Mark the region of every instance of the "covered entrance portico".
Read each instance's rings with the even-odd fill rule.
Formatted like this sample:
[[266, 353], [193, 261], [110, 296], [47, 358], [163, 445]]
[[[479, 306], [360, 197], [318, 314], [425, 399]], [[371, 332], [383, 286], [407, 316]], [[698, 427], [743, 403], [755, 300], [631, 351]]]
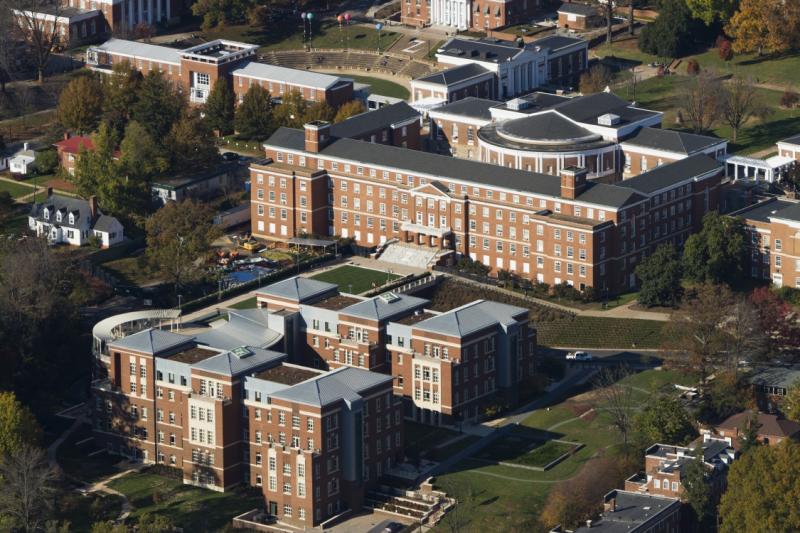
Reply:
[[452, 249], [454, 245], [454, 241], [452, 232], [450, 228], [437, 228], [409, 222], [403, 222], [401, 226], [401, 234], [403, 242], [412, 243], [418, 245], [442, 249]]
[[731, 156], [726, 159], [726, 176], [735, 180], [743, 179], [771, 183], [779, 181], [784, 174], [795, 161], [790, 157], [776, 155], [763, 160], [744, 156]]

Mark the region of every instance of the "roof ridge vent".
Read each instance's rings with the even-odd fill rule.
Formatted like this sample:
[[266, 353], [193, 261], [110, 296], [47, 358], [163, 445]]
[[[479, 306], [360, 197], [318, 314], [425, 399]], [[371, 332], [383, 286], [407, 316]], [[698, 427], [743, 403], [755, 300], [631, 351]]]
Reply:
[[253, 352], [248, 348], [244, 346], [240, 346], [235, 348], [231, 350], [231, 354], [232, 354], [239, 359], [244, 359], [253, 355]]
[[379, 295], [380, 298], [386, 303], [392, 303], [396, 302], [400, 300], [400, 296], [392, 291], [388, 291]]

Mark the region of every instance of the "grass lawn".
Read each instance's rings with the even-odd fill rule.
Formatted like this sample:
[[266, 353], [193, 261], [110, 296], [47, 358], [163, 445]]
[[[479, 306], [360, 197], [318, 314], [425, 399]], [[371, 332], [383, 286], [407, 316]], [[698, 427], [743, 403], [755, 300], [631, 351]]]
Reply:
[[[253, 491], [243, 490], [234, 490], [222, 493], [182, 484], [179, 480], [153, 474], [146, 471], [129, 474], [110, 482], [110, 487], [123, 493], [128, 497], [134, 508], [132, 515], [134, 520], [146, 512], [165, 515], [184, 531], [201, 532], [211, 532], [220, 530], [227, 525], [233, 517], [246, 511], [263, 505], [263, 498]], [[157, 504], [153, 500], [153, 490], [159, 490], [164, 500]]]
[[544, 322], [537, 324], [539, 345], [550, 346], [594, 348], [624, 348], [657, 349], [662, 345], [661, 332], [666, 322], [646, 320], [577, 316], [550, 322]]
[[483, 449], [476, 457], [487, 461], [511, 463], [542, 468], [557, 458], [575, 448], [575, 445], [548, 440], [544, 433], [533, 431], [528, 426], [520, 426], [514, 428], [511, 432], [495, 441], [488, 447]]
[[2, 180], [0, 180], [0, 192], [8, 192], [14, 198], [18, 198], [34, 192], [33, 187], [22, 183], [14, 183]]
[[257, 299], [254, 295], [253, 297], [240, 301], [228, 307], [234, 309], [253, 309], [257, 307]]
[[405, 421], [405, 448], [407, 453], [422, 453], [432, 450], [438, 445], [458, 436], [458, 432], [443, 428], [430, 426], [411, 421]]
[[459, 452], [465, 449], [479, 440], [481, 438], [473, 435], [468, 435], [457, 441], [441, 447], [431, 449], [427, 455], [427, 458], [434, 461], [440, 461], [446, 459]]
[[90, 531], [94, 522], [103, 522], [116, 519], [120, 514], [122, 507], [122, 498], [115, 495], [106, 495], [97, 493], [85, 495], [74, 492], [68, 492], [58, 499], [56, 509], [58, 519], [62, 521], [68, 521], [70, 525], [70, 531], [80, 531], [85, 532]]
[[369, 84], [371, 87], [370, 93], [386, 96], [398, 98], [406, 100], [410, 97], [410, 93], [408, 89], [402, 85], [380, 78], [358, 75], [348, 74], [345, 76], [353, 79], [357, 82]]
[[575, 445], [554, 441], [547, 441], [529, 452], [519, 456], [511, 462], [529, 466], [544, 467], [575, 448]]
[[727, 62], [721, 60], [717, 49], [713, 48], [693, 56], [704, 70], [712, 69], [720, 73], [751, 77], [758, 83], [769, 83], [784, 87], [793, 87], [795, 90], [800, 83], [800, 52], [793, 52], [776, 56], [763, 56], [759, 58], [756, 54], [743, 54], [735, 55], [731, 61]]
[[[299, 17], [290, 18], [272, 26], [267, 30], [246, 25], [231, 25], [205, 32], [204, 36], [208, 39], [227, 39], [261, 45], [260, 53], [271, 50], [302, 50], [305, 45], [303, 41], [303, 23]], [[347, 30], [341, 29], [335, 20], [314, 20], [312, 24], [312, 32], [311, 47], [316, 48], [345, 48], [378, 51], [378, 34], [373, 25], [351, 24]], [[385, 51], [400, 38], [400, 34], [384, 29], [380, 36], [380, 50]]]
[[446, 41], [445, 40], [441, 40], [433, 44], [432, 43], [430, 50], [427, 55], [427, 58], [432, 60], [436, 60], [436, 55], [439, 49], [443, 46]]
[[342, 292], [358, 294], [379, 286], [396, 279], [401, 276], [376, 270], [367, 269], [350, 265], [346, 265], [311, 276], [311, 278], [322, 281], [337, 284]]
[[105, 263], [101, 266], [117, 277], [124, 283], [129, 285], [142, 286], [159, 282], [161, 281], [158, 275], [152, 273], [149, 268], [140, 257], [127, 257]]

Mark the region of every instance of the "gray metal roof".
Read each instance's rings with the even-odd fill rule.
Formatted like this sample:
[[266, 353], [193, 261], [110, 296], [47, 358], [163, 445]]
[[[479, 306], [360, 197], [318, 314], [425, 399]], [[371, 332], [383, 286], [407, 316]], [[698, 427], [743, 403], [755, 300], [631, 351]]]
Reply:
[[784, 139], [780, 140], [779, 142], [790, 144], [800, 145], [800, 133], [799, 135], [795, 135], [791, 137]]
[[573, 141], [592, 141], [601, 139], [601, 135], [593, 133], [554, 111], [548, 111], [538, 114], [509, 120], [502, 123], [497, 127], [499, 133], [512, 136], [530, 143], [542, 142]]
[[351, 117], [337, 124], [333, 124], [330, 131], [332, 136], [353, 138], [361, 136], [376, 130], [407, 122], [410, 120], [418, 120], [421, 116], [419, 112], [414, 109], [405, 102], [399, 102], [397, 103], [385, 106], [373, 111], [368, 111]]
[[340, 83], [343, 79], [333, 75], [320, 73], [312, 71], [296, 69], [258, 62], [250, 62], [243, 66], [233, 71], [234, 76], [240, 76], [263, 80], [271, 80], [323, 90], [328, 89]]
[[391, 319], [409, 314], [416, 309], [421, 308], [430, 302], [429, 300], [403, 294], [386, 293], [349, 306], [341, 310], [340, 314], [379, 321]]
[[756, 385], [788, 388], [800, 379], [800, 368], [796, 368], [777, 366], [765, 367], [757, 369], [753, 373], [748, 379], [751, 384]]
[[471, 63], [450, 68], [421, 77], [413, 80], [438, 85], [449, 86], [483, 75], [490, 74], [490, 71], [476, 63]]
[[448, 56], [468, 58], [474, 61], [490, 62], [495, 63], [504, 62], [515, 57], [524, 50], [518, 46], [514, 41], [504, 41], [493, 39], [487, 39], [473, 40], [457, 38], [453, 38], [442, 45], [440, 54]]
[[642, 194], [650, 194], [683, 181], [697, 177], [716, 170], [720, 170], [724, 168], [723, 164], [707, 155], [700, 153], [674, 162], [662, 165], [652, 170], [621, 182], [616, 185], [633, 189]]
[[[555, 176], [420, 151], [410, 154], [408, 149], [351, 139], [335, 139], [319, 152], [324, 156], [367, 164], [400, 169], [406, 172], [417, 173], [444, 180], [453, 179], [479, 184], [560, 198], [560, 178]], [[586, 188], [576, 200], [617, 208], [637, 202], [644, 198], [631, 189], [602, 183], [588, 183]], [[281, 127], [266, 141], [264, 145], [285, 149], [304, 151], [304, 131]]]
[[596, 6], [589, 5], [580, 3], [563, 3], [558, 10], [558, 13], [568, 13], [583, 16], [588, 16], [597, 15], [597, 10]]
[[210, 328], [198, 333], [194, 337], [198, 343], [222, 350], [230, 350], [243, 345], [267, 348], [277, 343], [282, 337], [282, 333], [269, 329], [267, 319], [268, 311], [261, 309], [248, 309], [242, 310], [228, 309], [228, 321], [218, 326]]
[[193, 341], [193, 337], [174, 333], [158, 329], [150, 328], [108, 343], [110, 347], [126, 350], [130, 350], [152, 355], [158, 354], [171, 349]]
[[781, 200], [770, 198], [768, 200], [749, 206], [730, 214], [732, 216], [738, 216], [750, 220], [767, 223], [771, 217], [800, 221], [800, 205], [796, 202]]
[[677, 508], [681, 507], [680, 499], [619, 490], [615, 490], [605, 496], [606, 502], [615, 497], [615, 512], [604, 512], [602, 517], [593, 521], [591, 528], [584, 526], [574, 529], [572, 533], [636, 533], [642, 531], [649, 531], [652, 526], [660, 520], [659, 515], [667, 511], [671, 512]]
[[92, 48], [127, 57], [134, 59], [142, 59], [175, 64], [180, 66], [180, 50], [168, 47], [121, 39], [113, 38], [100, 45]]
[[267, 295], [286, 299], [302, 303], [307, 300], [331, 292], [338, 291], [338, 285], [313, 279], [297, 276], [270, 285], [260, 290], [259, 293]]
[[577, 122], [597, 124], [597, 117], [610, 113], [619, 116], [620, 122], [612, 126], [605, 126], [617, 129], [635, 122], [659, 115], [658, 112], [632, 107], [630, 103], [610, 93], [602, 92], [573, 98], [553, 107], [557, 111]]
[[392, 376], [351, 367], [343, 367], [327, 373], [273, 393], [271, 397], [289, 401], [322, 407], [343, 400], [349, 403], [361, 399], [360, 393], [376, 386], [392, 381]]
[[206, 359], [192, 365], [192, 369], [198, 369], [228, 376], [235, 376], [255, 370], [265, 366], [275, 364], [282, 361], [287, 357], [284, 353], [267, 350], [251, 346], [241, 346]]
[[498, 102], [493, 100], [474, 97], [468, 97], [445, 105], [437, 107], [429, 111], [429, 113], [444, 113], [454, 115], [487, 120], [490, 121], [492, 117], [490, 109], [498, 105]]
[[415, 329], [457, 337], [463, 337], [491, 326], [498, 325], [508, 326], [516, 322], [515, 316], [529, 311], [525, 308], [484, 300], [478, 300], [420, 322], [414, 325]]
[[673, 130], [649, 127], [643, 127], [636, 132], [633, 136], [624, 140], [622, 143], [648, 148], [678, 153], [686, 155], [690, 155], [727, 141], [720, 138], [677, 131]]

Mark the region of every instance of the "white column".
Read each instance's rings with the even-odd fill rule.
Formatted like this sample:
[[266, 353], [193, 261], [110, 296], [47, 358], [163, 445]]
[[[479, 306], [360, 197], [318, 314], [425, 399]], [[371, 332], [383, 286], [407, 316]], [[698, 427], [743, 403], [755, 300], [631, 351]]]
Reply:
[[170, 20], [171, 18], [171, 0], [164, 0], [166, 3], [166, 14], [167, 20]]
[[143, 4], [144, 0], [138, 0], [138, 15], [137, 20], [139, 23], [143, 22], [144, 17], [143, 16]]
[[156, 4], [157, 8], [156, 22], [160, 22], [161, 20], [162, 6], [162, 1], [164, 0], [157, 0]]

